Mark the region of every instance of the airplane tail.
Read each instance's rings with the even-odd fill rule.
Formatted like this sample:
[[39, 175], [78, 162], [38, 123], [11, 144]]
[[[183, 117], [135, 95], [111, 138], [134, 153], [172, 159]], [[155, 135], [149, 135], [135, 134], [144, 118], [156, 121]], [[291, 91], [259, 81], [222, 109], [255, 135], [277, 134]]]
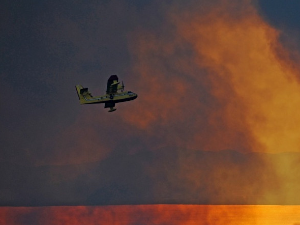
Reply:
[[88, 88], [84, 88], [84, 87], [80, 85], [76, 85], [75, 87], [77, 92], [78, 97], [80, 101], [80, 104], [86, 104], [88, 99], [94, 98], [93, 97], [89, 91], [88, 92]]

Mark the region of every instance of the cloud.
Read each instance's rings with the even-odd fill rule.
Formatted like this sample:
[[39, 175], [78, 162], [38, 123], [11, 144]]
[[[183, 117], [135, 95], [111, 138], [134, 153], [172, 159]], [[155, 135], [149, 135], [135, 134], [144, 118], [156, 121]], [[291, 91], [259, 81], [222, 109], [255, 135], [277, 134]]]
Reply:
[[[279, 32], [263, 21], [249, 1], [244, 1], [243, 4], [237, 2], [219, 1], [214, 8], [202, 14], [192, 10], [173, 9], [170, 14], [169, 19], [158, 31], [152, 33], [144, 32], [137, 32], [131, 48], [133, 53], [133, 69], [138, 77], [136, 87], [141, 96], [148, 96], [140, 104], [136, 104], [134, 110], [139, 112], [137, 117], [124, 114], [128, 121], [142, 129], [152, 130], [151, 134], [155, 135], [158, 129], [166, 129], [164, 133], [167, 140], [170, 134], [180, 135], [190, 144], [184, 144], [189, 148], [196, 148], [200, 150], [211, 150], [234, 149], [241, 151], [258, 151], [275, 152], [298, 151], [297, 127], [294, 122], [300, 119], [294, 107], [297, 103], [300, 90], [298, 80], [299, 71], [295, 63], [288, 58], [288, 52], [284, 49], [279, 41]], [[178, 124], [184, 131], [176, 133], [177, 129], [167, 132], [169, 126], [176, 127]]]
[[[139, 31], [134, 34], [131, 44], [131, 51], [133, 55], [133, 70], [138, 77], [134, 84], [140, 96], [147, 96], [143, 100], [131, 108], [137, 115], [125, 110], [123, 116], [125, 120], [147, 134], [147, 138], [153, 137], [161, 142], [151, 142], [159, 146], [171, 146], [182, 149], [178, 152], [191, 152], [191, 158], [195, 157], [197, 151], [222, 151], [228, 149], [232, 149], [243, 152], [264, 152], [269, 153], [292, 152], [299, 152], [299, 140], [298, 135], [300, 131], [297, 125], [300, 118], [295, 107], [300, 102], [299, 68], [279, 41], [280, 33], [263, 20], [250, 1], [216, 1], [212, 7], [206, 7], [193, 1], [189, 7], [178, 7], [175, 3], [167, 13], [167, 20], [160, 28], [153, 32], [145, 31]], [[279, 159], [267, 161], [262, 157], [263, 167], [262, 171], [275, 170], [278, 176], [261, 190], [269, 202], [280, 201], [289, 203], [296, 194], [294, 186], [298, 185], [293, 174], [281, 171], [287, 171], [288, 165], [296, 165], [291, 159], [284, 162]], [[183, 157], [183, 153], [174, 158], [183, 164], [178, 164], [178, 171], [169, 168], [165, 179], [170, 183], [180, 184], [183, 179], [190, 176], [190, 180], [195, 182], [203, 177], [201, 169], [197, 169], [197, 161], [188, 163]], [[232, 189], [230, 180], [226, 186], [217, 176], [207, 183], [207, 187], [212, 186], [222, 189], [223, 193]], [[217, 166], [213, 171], [214, 175], [220, 173], [228, 167], [237, 167], [235, 163], [225, 164], [223, 170], [216, 159]], [[273, 183], [279, 182], [280, 195], [266, 194], [272, 193]], [[239, 181], [246, 174], [241, 174], [238, 167], [235, 175]], [[187, 193], [195, 187], [189, 182], [188, 188], [180, 193]], [[250, 190], [255, 191], [255, 185], [251, 185]], [[255, 167], [248, 167], [254, 174]], [[157, 171], [156, 176], [162, 171], [154, 167]], [[179, 178], [180, 172], [184, 173], [183, 177]], [[207, 9], [199, 12], [200, 7]], [[157, 186], [160, 190], [167, 187]], [[240, 186], [235, 180], [234, 185]]]

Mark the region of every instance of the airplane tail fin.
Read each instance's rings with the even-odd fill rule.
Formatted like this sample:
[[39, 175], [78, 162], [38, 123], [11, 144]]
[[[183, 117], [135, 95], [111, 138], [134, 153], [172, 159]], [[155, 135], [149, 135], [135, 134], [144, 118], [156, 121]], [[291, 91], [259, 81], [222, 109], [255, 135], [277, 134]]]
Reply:
[[88, 99], [94, 98], [93, 97], [89, 91], [88, 92], [88, 88], [84, 88], [84, 87], [80, 85], [76, 85], [75, 87], [77, 92], [78, 97], [80, 101], [80, 104], [86, 104]]

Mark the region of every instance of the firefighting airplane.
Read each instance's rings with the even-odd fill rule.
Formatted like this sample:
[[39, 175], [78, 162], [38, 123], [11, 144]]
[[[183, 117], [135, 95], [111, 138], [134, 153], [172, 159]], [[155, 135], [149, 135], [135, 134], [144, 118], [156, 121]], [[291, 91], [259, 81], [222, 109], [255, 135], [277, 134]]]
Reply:
[[118, 79], [117, 75], [111, 75], [109, 79], [108, 78], [106, 94], [101, 96], [93, 97], [89, 91], [88, 92], [88, 88], [84, 88], [84, 87], [80, 85], [75, 85], [78, 97], [80, 101], [80, 104], [94, 104], [103, 103], [105, 104], [104, 108], [109, 108], [111, 109], [107, 112], [112, 112], [116, 110], [114, 107], [115, 107], [115, 103], [123, 102], [133, 100], [137, 98], [137, 94], [134, 93], [130, 91], [124, 91], [124, 86], [123, 81], [121, 85], [119, 81], [118, 83]]

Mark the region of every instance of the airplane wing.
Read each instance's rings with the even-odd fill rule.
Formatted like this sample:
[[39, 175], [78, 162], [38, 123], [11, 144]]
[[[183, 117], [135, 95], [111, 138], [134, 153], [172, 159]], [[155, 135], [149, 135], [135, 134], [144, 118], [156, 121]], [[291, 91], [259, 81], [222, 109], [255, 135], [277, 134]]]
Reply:
[[104, 103], [109, 100], [109, 96], [105, 95], [99, 96], [94, 97], [88, 90], [88, 88], [85, 88], [81, 85], [77, 85], [75, 86], [76, 88], [77, 94], [80, 101], [80, 104], [91, 104], [100, 103]]
[[81, 85], [77, 85], [75, 86], [77, 93], [77, 94], [81, 104], [83, 104], [87, 103], [88, 100], [92, 100], [93, 98], [92, 94], [88, 91], [88, 88], [85, 88]]
[[106, 93], [109, 94], [113, 94], [117, 92], [119, 83], [118, 80], [118, 79], [117, 75], [111, 75], [107, 82], [107, 88]]

